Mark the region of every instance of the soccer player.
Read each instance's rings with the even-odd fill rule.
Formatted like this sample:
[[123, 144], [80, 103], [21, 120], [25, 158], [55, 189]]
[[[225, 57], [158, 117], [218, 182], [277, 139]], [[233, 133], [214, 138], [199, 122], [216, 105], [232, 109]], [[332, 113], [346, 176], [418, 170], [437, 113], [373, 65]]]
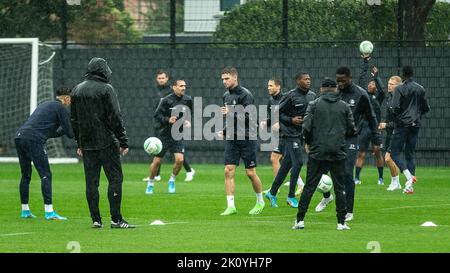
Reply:
[[[415, 149], [420, 127], [420, 118], [430, 110], [426, 97], [425, 91], [423, 87], [412, 79], [414, 72], [412, 66], [404, 66], [402, 69], [403, 84], [396, 87], [393, 95], [391, 108], [393, 113], [394, 123], [395, 124], [391, 142], [391, 154], [392, 158], [401, 171], [405, 176], [407, 180], [403, 192], [409, 194], [414, 192], [413, 186], [416, 182], [415, 169], [416, 169], [415, 158]], [[400, 158], [400, 154], [404, 148], [405, 162]]]
[[94, 228], [103, 228], [99, 205], [99, 193], [100, 173], [102, 166], [108, 181], [108, 195], [111, 217], [111, 228], [118, 228], [123, 229], [136, 227], [124, 220], [121, 213], [123, 175], [120, 155], [125, 156], [128, 152], [128, 140], [123, 122], [116, 92], [110, 82], [112, 72], [106, 61], [102, 58], [94, 57], [89, 62], [85, 76], [85, 80], [77, 85], [73, 90], [72, 96], [71, 117], [72, 126], [78, 147], [77, 154], [83, 157], [83, 161], [86, 183], [86, 196]]
[[[159, 98], [154, 106], [156, 110], [160, 102], [163, 98], [169, 95], [173, 92], [170, 86], [169, 82], [170, 76], [168, 71], [160, 69], [156, 73], [156, 77], [157, 89]], [[184, 181], [189, 182], [193, 180], [195, 174], [195, 170], [191, 167], [185, 157], [183, 161], [183, 166], [186, 171], [186, 177]], [[154, 179], [156, 182], [161, 180], [160, 172], [160, 168], [159, 168], [156, 175]], [[147, 183], [150, 177], [146, 177], [142, 180]], [[150, 163], [149, 169], [151, 169], [151, 165]]]
[[385, 155], [385, 161], [388, 166], [390, 170], [391, 176], [391, 182], [387, 190], [390, 191], [400, 190], [401, 186], [399, 178], [399, 171], [397, 166], [392, 159], [391, 154], [391, 150], [390, 146], [392, 135], [394, 128], [394, 121], [392, 107], [391, 109], [393, 93], [396, 87], [401, 84], [402, 80], [399, 76], [392, 76], [388, 82], [388, 93], [385, 104], [386, 106], [386, 116], [385, 121], [379, 123], [379, 130], [386, 130], [385, 147], [386, 152]]
[[293, 229], [304, 229], [304, 219], [311, 199], [323, 174], [330, 171], [336, 196], [337, 230], [345, 230], [350, 229], [345, 223], [346, 205], [345, 190], [345, 178], [346, 138], [353, 137], [356, 131], [351, 109], [344, 101], [340, 100], [335, 81], [326, 77], [322, 82], [321, 89], [322, 96], [310, 103], [302, 124], [306, 147], [308, 154], [307, 173], [306, 184], [301, 196], [298, 208], [297, 218]]
[[[361, 130], [361, 125], [363, 120], [367, 120], [372, 136], [380, 133], [377, 130], [378, 126], [376, 118], [374, 113], [367, 93], [364, 89], [352, 82], [352, 75], [350, 69], [345, 66], [341, 66], [336, 71], [336, 79], [341, 99], [350, 105], [357, 130], [357, 135]], [[354, 206], [355, 184], [353, 178], [353, 173], [358, 149], [357, 142], [357, 136], [347, 137], [346, 144], [346, 157], [345, 172], [346, 176], [345, 187], [347, 213], [345, 219], [346, 221], [350, 221], [354, 219], [353, 210]], [[316, 208], [317, 212], [319, 205], [322, 211], [328, 203], [325, 197], [324, 197]]]
[[21, 218], [37, 218], [32, 214], [28, 204], [29, 198], [29, 189], [32, 172], [32, 161], [41, 179], [41, 189], [44, 201], [45, 219], [50, 220], [66, 220], [67, 218], [59, 215], [53, 210], [52, 195], [52, 175], [45, 147], [46, 139], [59, 137], [66, 134], [69, 138], [73, 138], [73, 133], [70, 124], [70, 118], [68, 110], [64, 107], [70, 105], [71, 101], [70, 95], [71, 91], [69, 88], [62, 87], [56, 90], [56, 100], [45, 102], [39, 105], [25, 123], [17, 130], [15, 138], [15, 143], [21, 170], [20, 193], [22, 207]]
[[220, 215], [225, 216], [236, 214], [237, 210], [235, 206], [234, 197], [235, 182], [234, 180], [236, 168], [239, 164], [241, 158], [243, 159], [246, 171], [246, 174], [252, 183], [253, 189], [256, 194], [256, 204], [248, 213], [252, 215], [260, 214], [263, 210], [265, 205], [262, 193], [262, 183], [256, 172], [256, 168], [257, 164], [256, 159], [257, 146], [256, 133], [256, 120], [253, 120], [249, 112], [240, 113], [239, 108], [244, 108], [254, 104], [254, 99], [252, 93], [247, 89], [239, 84], [238, 79], [238, 71], [233, 67], [225, 67], [221, 73], [221, 78], [224, 86], [227, 90], [223, 96], [223, 107], [221, 107], [221, 113], [225, 116], [227, 121], [224, 130], [218, 132], [218, 137], [221, 139], [225, 138], [225, 150], [224, 154], [225, 174], [225, 188], [227, 200], [227, 209]]
[[[176, 189], [175, 184], [176, 177], [183, 166], [184, 156], [184, 145], [182, 140], [175, 140], [172, 134], [172, 126], [179, 120], [181, 120], [186, 128], [191, 128], [190, 118], [189, 114], [192, 108], [192, 97], [185, 95], [186, 87], [186, 81], [179, 79], [173, 81], [172, 85], [173, 93], [163, 98], [160, 102], [154, 115], [156, 127], [158, 129], [157, 136], [162, 141], [162, 149], [160, 153], [154, 157], [150, 169], [150, 178], [149, 178], [146, 190], [146, 194], [153, 194], [154, 183], [154, 179], [161, 165], [161, 161], [167, 151], [174, 155], [174, 163], [171, 176], [168, 181], [168, 193], [175, 193]], [[176, 109], [180, 109], [181, 106], [181, 111], [176, 116], [172, 110]]]
[[295, 196], [295, 188], [303, 162], [301, 126], [309, 102], [315, 99], [316, 95], [310, 89], [311, 79], [308, 73], [302, 71], [296, 75], [297, 87], [290, 91], [282, 98], [279, 108], [280, 122], [282, 123], [281, 130], [281, 137], [285, 147], [280, 169], [277, 174], [272, 184], [270, 191], [264, 195], [270, 201], [271, 207], [278, 207], [277, 202], [277, 196], [278, 190], [289, 172], [291, 170], [289, 191], [287, 199], [287, 204], [293, 208], [298, 208], [298, 202]]
[[[384, 162], [381, 150], [382, 146], [382, 137], [380, 133], [373, 135], [368, 125], [368, 121], [363, 121], [361, 127], [361, 131], [358, 137], [358, 142], [359, 150], [356, 162], [355, 173], [355, 184], [361, 184], [360, 175], [370, 143], [372, 145], [373, 153], [376, 159], [376, 164], [378, 171], [378, 185], [383, 185], [383, 178]], [[378, 76], [378, 70], [374, 65], [371, 72], [372, 77], [366, 85], [370, 56], [371, 55], [363, 55], [363, 61], [361, 67], [359, 82], [360, 82], [360, 86], [367, 86], [367, 90], [369, 97], [372, 106], [378, 122], [381, 121], [381, 105], [383, 102], [385, 97], [385, 93], [382, 86], [380, 78]]]

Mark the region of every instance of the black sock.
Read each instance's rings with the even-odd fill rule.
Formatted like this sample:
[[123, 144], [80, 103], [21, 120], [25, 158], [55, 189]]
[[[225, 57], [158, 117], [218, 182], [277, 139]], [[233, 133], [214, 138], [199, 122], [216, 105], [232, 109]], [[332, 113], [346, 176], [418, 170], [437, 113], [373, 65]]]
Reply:
[[362, 168], [360, 167], [356, 167], [355, 170], [356, 170], [355, 174], [355, 178], [356, 180], [360, 180], [360, 173]]
[[378, 172], [379, 178], [383, 179], [383, 171], [384, 167], [376, 167], [378, 168]]

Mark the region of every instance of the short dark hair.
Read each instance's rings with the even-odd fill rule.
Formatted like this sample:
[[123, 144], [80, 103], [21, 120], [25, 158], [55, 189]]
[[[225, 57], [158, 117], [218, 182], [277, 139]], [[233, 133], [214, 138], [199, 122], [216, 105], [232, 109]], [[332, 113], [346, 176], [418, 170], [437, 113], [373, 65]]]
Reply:
[[59, 87], [56, 91], [56, 96], [70, 96], [72, 90], [70, 88], [66, 87]]
[[171, 86], [177, 86], [178, 84], [178, 82], [182, 81], [186, 81], [183, 79], [176, 79], [172, 81]]
[[221, 73], [222, 75], [225, 74], [235, 75], [237, 76], [238, 74], [237, 69], [233, 67], [227, 67], [223, 68]]
[[340, 67], [336, 70], [336, 74], [344, 75], [347, 76], [351, 76], [351, 72], [349, 68], [346, 66], [342, 66]]
[[410, 78], [414, 75], [414, 71], [412, 66], [408, 65], [404, 66], [403, 66], [402, 70], [402, 74], [404, 78]]
[[295, 75], [295, 80], [298, 80], [303, 79], [301, 78], [305, 75], [309, 75], [309, 73], [302, 71], [298, 73]]
[[164, 74], [168, 77], [166, 78], [170, 78], [170, 75], [168, 71], [162, 69], [158, 69], [156, 72], [156, 76], [163, 74]]
[[280, 78], [273, 76], [275, 77], [273, 77], [268, 81], [272, 81], [276, 84], [274, 85], [281, 86], [281, 82]]
[[322, 80], [321, 87], [326, 88], [336, 88], [337, 84], [336, 81], [328, 77], [326, 77]]

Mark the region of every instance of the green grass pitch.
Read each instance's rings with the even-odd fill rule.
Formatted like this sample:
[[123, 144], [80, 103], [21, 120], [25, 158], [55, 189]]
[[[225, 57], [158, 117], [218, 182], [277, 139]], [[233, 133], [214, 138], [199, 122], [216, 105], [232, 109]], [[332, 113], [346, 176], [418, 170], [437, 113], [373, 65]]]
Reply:
[[[227, 207], [224, 191], [223, 165], [193, 165], [197, 172], [193, 182], [184, 182], [185, 172], [181, 172], [176, 184], [177, 194], [167, 194], [167, 179], [171, 167], [166, 164], [162, 168], [163, 180], [155, 185], [155, 195], [144, 195], [146, 183], [141, 180], [147, 174], [148, 166], [144, 164], [124, 164], [124, 177], [122, 211], [124, 218], [131, 223], [140, 225], [134, 230], [112, 230], [108, 227], [110, 222], [106, 177], [102, 174], [100, 192], [100, 206], [105, 226], [102, 230], [92, 230], [85, 194], [83, 165], [52, 165], [54, 209], [62, 215], [68, 217], [67, 221], [44, 221], [43, 203], [38, 176], [34, 169], [30, 192], [30, 207], [37, 219], [20, 219], [20, 202], [18, 189], [20, 173], [18, 164], [0, 164], [0, 252], [71, 252], [73, 242], [80, 245], [80, 252], [155, 252], [172, 253], [193, 252], [197, 253], [214, 252], [224, 253], [257, 252], [267, 253], [280, 252], [298, 253], [309, 252], [358, 252], [367, 253], [373, 251], [372, 245], [379, 245], [380, 252], [450, 252], [450, 168], [417, 168], [418, 181], [415, 194], [407, 196], [399, 192], [386, 192], [386, 186], [376, 185], [376, 169], [372, 167], [363, 168], [362, 183], [356, 187], [355, 218], [350, 224], [351, 231], [337, 231], [334, 201], [323, 213], [317, 213], [313, 210], [321, 197], [317, 192], [314, 196], [305, 221], [306, 228], [302, 230], [291, 230], [297, 210], [288, 207], [285, 203], [287, 187], [283, 186], [279, 196], [279, 208], [271, 208], [266, 199], [266, 207], [261, 215], [253, 216], [247, 215], [255, 202], [255, 195], [241, 165], [237, 170], [235, 200], [238, 214], [226, 217], [218, 215]], [[272, 172], [270, 166], [259, 166], [258, 172], [266, 190], [272, 182]], [[168, 224], [163, 226], [149, 226], [153, 220], [162, 220]], [[420, 227], [426, 221], [433, 221], [439, 227]], [[390, 177], [386, 168], [384, 181], [389, 182]], [[305, 179], [305, 167], [301, 175]]]

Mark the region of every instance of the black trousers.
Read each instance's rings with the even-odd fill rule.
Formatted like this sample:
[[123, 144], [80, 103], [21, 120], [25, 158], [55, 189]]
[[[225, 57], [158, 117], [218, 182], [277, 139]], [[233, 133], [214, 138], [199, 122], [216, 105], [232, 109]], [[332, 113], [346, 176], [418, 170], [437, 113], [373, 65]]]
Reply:
[[32, 167], [31, 163], [32, 161], [41, 179], [41, 189], [44, 201], [44, 204], [48, 205], [52, 204], [52, 175], [49, 164], [48, 157], [45, 150], [44, 144], [32, 140], [15, 138], [15, 142], [21, 170], [20, 191], [21, 204], [29, 204], [29, 189], [32, 172]]
[[122, 190], [123, 176], [121, 164], [119, 147], [114, 144], [106, 148], [99, 150], [83, 150], [83, 159], [86, 183], [86, 195], [91, 217], [93, 221], [101, 221], [101, 217], [99, 209], [99, 191], [100, 173], [102, 166], [108, 181], [108, 196], [110, 207], [111, 219], [115, 222], [123, 219], [120, 211], [122, 195]]
[[347, 140], [347, 144], [346, 155], [347, 153], [345, 164], [345, 175], [346, 177], [345, 181], [345, 185], [347, 212], [349, 213], [353, 213], [354, 206], [355, 186], [353, 175], [354, 175], [354, 168], [357, 156], [358, 150], [357, 141], [356, 137]]
[[288, 197], [295, 198], [295, 190], [298, 178], [303, 164], [302, 153], [302, 145], [300, 139], [284, 139], [285, 148], [280, 168], [277, 174], [270, 190], [270, 193], [275, 196], [277, 193], [279, 188], [282, 184], [288, 173], [291, 169], [289, 192]]
[[298, 208], [297, 221], [303, 221], [309, 206], [312, 197], [318, 185], [323, 174], [330, 172], [336, 197], [336, 214], [338, 223], [344, 224], [346, 211], [346, 207], [345, 178], [345, 168], [346, 160], [329, 161], [319, 160], [309, 157], [307, 165], [307, 174], [305, 186], [301, 195]]

